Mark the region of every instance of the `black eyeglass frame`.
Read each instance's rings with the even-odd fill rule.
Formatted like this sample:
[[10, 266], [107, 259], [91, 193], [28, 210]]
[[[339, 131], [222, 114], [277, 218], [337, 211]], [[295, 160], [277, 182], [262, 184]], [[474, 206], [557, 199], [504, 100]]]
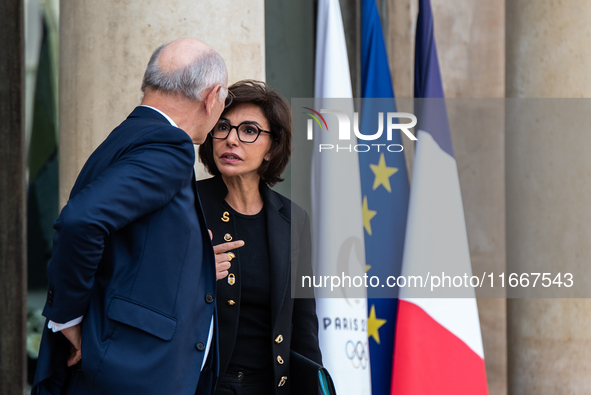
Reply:
[[[213, 139], [223, 140], [227, 139], [233, 129], [236, 129], [236, 133], [239, 140], [240, 141], [248, 144], [256, 142], [261, 133], [262, 132], [267, 133], [273, 136], [273, 134], [271, 131], [267, 131], [262, 129], [255, 124], [249, 121], [243, 122], [236, 126], [231, 124], [226, 121], [219, 121], [217, 125], [221, 122], [225, 123], [229, 128], [228, 132], [225, 137], [215, 137], [213, 134], [214, 130], [212, 129], [209, 133]], [[246, 141], [242, 140], [238, 131], [240, 126], [247, 125], [254, 127], [258, 132], [256, 138], [252, 141]]]

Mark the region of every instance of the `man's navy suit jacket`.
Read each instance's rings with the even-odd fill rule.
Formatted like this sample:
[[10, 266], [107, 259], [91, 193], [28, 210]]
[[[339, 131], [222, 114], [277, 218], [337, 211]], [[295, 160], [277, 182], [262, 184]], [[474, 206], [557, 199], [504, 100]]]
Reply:
[[[217, 376], [217, 335], [212, 340], [212, 358], [200, 373], [211, 321], [214, 312], [216, 291], [214, 254], [196, 190], [193, 171], [194, 149], [191, 139], [184, 131], [173, 126], [158, 112], [146, 107], [137, 107], [123, 123], [115, 129], [90, 157], [80, 173], [67, 203], [54, 225], [56, 231], [51, 262], [48, 267], [49, 291], [43, 314], [49, 320], [63, 324], [82, 315], [82, 371], [85, 378], [81, 391], [63, 390], [68, 393], [119, 394], [159, 394], [194, 395], [201, 373], [206, 388]], [[33, 394], [58, 393], [65, 377], [69, 345], [63, 334], [44, 329]]]

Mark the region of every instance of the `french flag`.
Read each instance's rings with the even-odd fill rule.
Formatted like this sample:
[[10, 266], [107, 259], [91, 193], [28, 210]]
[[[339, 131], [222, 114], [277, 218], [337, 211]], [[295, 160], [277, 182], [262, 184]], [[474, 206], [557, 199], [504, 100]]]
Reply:
[[[415, 111], [419, 120], [405, 242], [401, 274], [406, 277], [425, 274], [458, 276], [471, 275], [471, 267], [459, 181], [450, 134], [434, 36], [433, 17], [429, 0], [419, 0], [415, 56], [415, 97], [427, 99], [416, 100]], [[400, 288], [391, 395], [427, 395], [431, 394], [476, 395], [488, 395], [483, 349], [475, 295], [473, 288], [463, 289], [462, 298], [431, 297], [421, 298], [414, 288]]]

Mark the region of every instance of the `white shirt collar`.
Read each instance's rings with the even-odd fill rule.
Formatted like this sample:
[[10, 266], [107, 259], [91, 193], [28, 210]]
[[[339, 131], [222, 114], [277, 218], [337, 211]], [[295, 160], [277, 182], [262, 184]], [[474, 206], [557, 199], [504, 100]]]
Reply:
[[170, 123], [171, 125], [177, 127], [178, 129], [178, 126], [170, 117], [160, 110], [156, 108], [146, 105], [139, 105], [145, 107], [152, 109], [156, 111], [166, 118]]

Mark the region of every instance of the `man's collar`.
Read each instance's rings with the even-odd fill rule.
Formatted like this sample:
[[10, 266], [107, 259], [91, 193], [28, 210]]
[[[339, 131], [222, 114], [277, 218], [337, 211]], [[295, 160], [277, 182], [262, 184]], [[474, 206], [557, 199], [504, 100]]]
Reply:
[[146, 107], [152, 109], [156, 111], [166, 118], [170, 123], [171, 125], [177, 127], [178, 129], [178, 125], [166, 114], [160, 110], [154, 107], [146, 105], [140, 105], [140, 107]]

